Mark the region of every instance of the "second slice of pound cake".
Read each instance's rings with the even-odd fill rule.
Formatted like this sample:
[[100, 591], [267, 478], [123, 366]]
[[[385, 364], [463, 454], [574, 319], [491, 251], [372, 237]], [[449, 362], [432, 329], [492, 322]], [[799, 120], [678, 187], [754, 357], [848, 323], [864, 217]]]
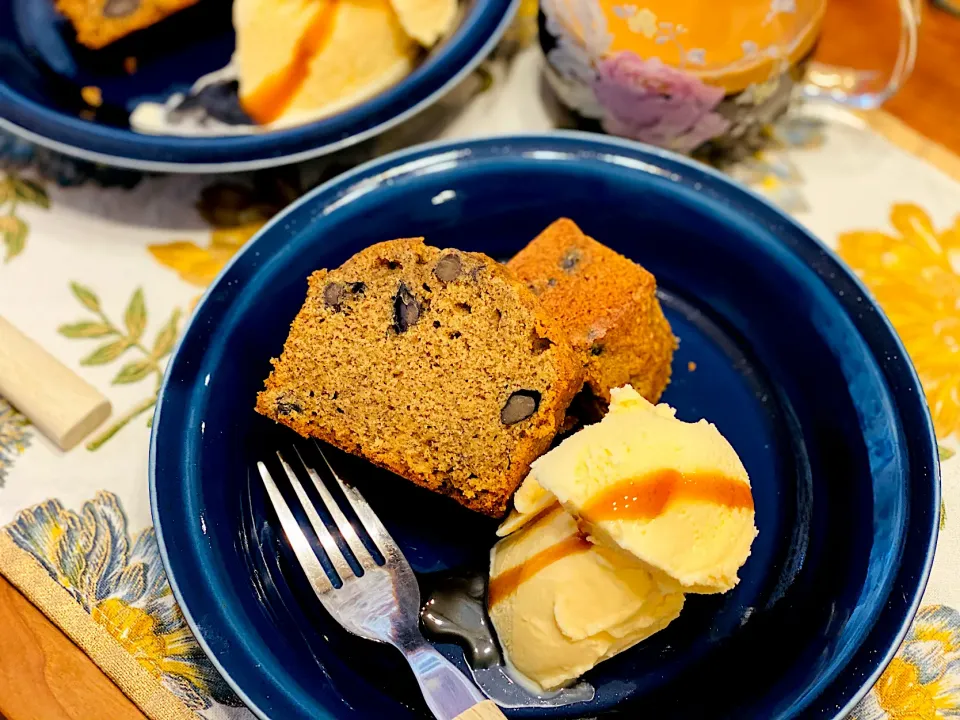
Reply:
[[479, 512], [498, 517], [505, 513], [510, 497], [529, 470], [530, 463], [547, 449], [564, 419], [565, 410], [582, 385], [582, 367], [562, 331], [550, 322], [533, 294], [505, 268], [485, 255], [430, 247], [420, 239], [402, 239], [372, 245], [334, 270], [319, 270], [310, 277], [307, 299], [293, 323], [282, 353], [257, 400], [257, 411], [309, 437], [315, 437], [358, 455]]
[[584, 234], [572, 220], [561, 218], [554, 222], [514, 257], [507, 265], [538, 297], [545, 310], [566, 332], [585, 369], [585, 384], [598, 399], [610, 403], [610, 389], [630, 384], [647, 400], [656, 403], [670, 379], [672, 357], [677, 343], [656, 296], [656, 281], [653, 275], [637, 264]]

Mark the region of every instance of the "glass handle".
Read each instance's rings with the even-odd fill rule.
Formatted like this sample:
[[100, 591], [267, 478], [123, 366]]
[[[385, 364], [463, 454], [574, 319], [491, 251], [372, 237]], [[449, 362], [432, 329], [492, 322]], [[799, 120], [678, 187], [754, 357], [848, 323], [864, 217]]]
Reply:
[[809, 64], [802, 92], [805, 99], [826, 100], [859, 109], [876, 109], [897, 92], [913, 70], [917, 53], [918, 31], [921, 15], [920, 0], [897, 0], [900, 12], [900, 43], [895, 65], [889, 76], [884, 78], [880, 72], [873, 70], [859, 70], [814, 62]]

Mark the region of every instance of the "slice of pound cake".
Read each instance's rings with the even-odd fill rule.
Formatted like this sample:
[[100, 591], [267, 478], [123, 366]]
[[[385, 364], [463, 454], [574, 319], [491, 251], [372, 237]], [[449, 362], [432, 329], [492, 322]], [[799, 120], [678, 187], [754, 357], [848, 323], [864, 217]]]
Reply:
[[656, 402], [668, 383], [676, 340], [657, 300], [655, 278], [642, 267], [584, 234], [572, 220], [561, 218], [554, 222], [512, 259], [507, 265], [538, 297], [546, 313], [556, 321], [567, 334], [585, 369], [585, 384], [603, 404], [609, 403], [611, 388], [631, 384], [647, 401]]
[[92, 49], [99, 49], [135, 31], [151, 26], [180, 10], [195, 4], [199, 0], [56, 0], [56, 8], [70, 20], [76, 29], [78, 42]]
[[567, 406], [582, 385], [582, 368], [562, 331], [551, 323], [533, 294], [505, 268], [485, 255], [430, 247], [420, 239], [402, 239], [376, 244], [358, 253], [335, 271], [319, 270], [310, 277], [306, 301], [293, 323], [282, 353], [257, 400], [256, 410], [306, 436], [316, 437], [358, 455], [479, 512], [498, 517], [506, 512], [509, 498], [527, 473], [531, 462], [547, 449], [563, 420]]

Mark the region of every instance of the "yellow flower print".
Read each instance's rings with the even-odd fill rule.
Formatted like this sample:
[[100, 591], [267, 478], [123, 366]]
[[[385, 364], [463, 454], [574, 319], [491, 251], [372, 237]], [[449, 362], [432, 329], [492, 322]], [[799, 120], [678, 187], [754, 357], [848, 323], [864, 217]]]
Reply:
[[218, 183], [203, 189], [197, 205], [200, 214], [212, 227], [209, 246], [201, 246], [191, 241], [181, 240], [149, 246], [148, 250], [159, 263], [176, 271], [183, 280], [199, 287], [206, 287], [233, 256], [275, 213], [298, 196], [299, 192], [281, 173], [254, 189], [233, 183]]
[[632, 32], [644, 35], [647, 39], [652, 39], [658, 32], [657, 15], [648, 8], [643, 8], [639, 10], [628, 19], [628, 27]]
[[117, 496], [102, 490], [77, 513], [66, 509], [58, 500], [50, 500], [20, 512], [12, 523], [3, 529], [20, 549], [30, 554], [73, 599], [151, 674], [193, 710], [210, 709], [214, 702], [230, 706], [240, 706], [239, 700], [229, 689], [199, 647], [174, 599], [163, 570], [153, 528], [148, 528], [131, 538], [127, 528], [127, 520]]
[[91, 615], [98, 624], [105, 626], [127, 651], [137, 659], [140, 665], [156, 678], [160, 678], [166, 654], [166, 646], [165, 637], [156, 633], [156, 621], [149, 614], [138, 608], [132, 607], [119, 598], [107, 598], [92, 609]]
[[208, 247], [201, 247], [190, 241], [175, 241], [164, 244], [149, 245], [148, 249], [155, 259], [163, 265], [176, 271], [184, 281], [205, 288], [233, 256], [266, 222], [265, 218], [248, 222], [240, 226], [214, 229], [211, 234], [211, 241]]
[[920, 610], [908, 635], [900, 650], [870, 692], [851, 714], [850, 720], [945, 720], [949, 718], [960, 718], [960, 613], [947, 606], [927, 606]]
[[539, 9], [539, 0], [521, 0], [515, 18], [505, 35], [505, 39], [509, 42], [515, 43], [521, 48], [529, 47], [537, 39], [537, 20]]
[[894, 204], [889, 218], [896, 233], [890, 234], [879, 231], [857, 231], [840, 234], [839, 253], [865, 282], [881, 305], [902, 339], [918, 371], [939, 438], [943, 439], [960, 431], [960, 215], [952, 226], [938, 233], [927, 213], [916, 204]]

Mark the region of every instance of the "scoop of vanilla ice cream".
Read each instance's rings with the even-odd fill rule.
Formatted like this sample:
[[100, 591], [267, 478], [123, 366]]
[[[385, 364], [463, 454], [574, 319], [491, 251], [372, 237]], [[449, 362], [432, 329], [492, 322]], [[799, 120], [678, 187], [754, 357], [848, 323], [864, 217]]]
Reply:
[[241, 106], [257, 123], [274, 127], [282, 127], [324, 117], [366, 100], [403, 78], [413, 67], [418, 51], [416, 43], [405, 32], [390, 0], [235, 0], [233, 9], [236, 40], [234, 60], [238, 74]]
[[406, 35], [392, 6], [387, 0], [335, 0], [337, 5], [326, 42], [310, 63], [307, 79], [290, 104], [287, 112], [292, 119], [314, 113], [319, 108], [325, 108], [324, 114], [331, 114], [363, 101], [396, 83], [411, 71], [418, 51], [415, 43]]
[[233, 21], [236, 37], [236, 52], [234, 58], [239, 76], [241, 99], [263, 85], [268, 79], [292, 65], [299, 48], [301, 38], [307, 30], [332, 4], [332, 0], [233, 0]]
[[518, 671], [545, 690], [554, 688], [573, 680], [602, 661], [656, 633], [679, 615], [684, 599], [681, 592], [664, 592], [645, 567], [620, 551], [593, 545], [582, 536], [574, 518], [553, 501], [553, 507], [496, 544], [491, 552], [489, 613], [508, 662]]
[[533, 463], [530, 473], [514, 496], [514, 509], [497, 532], [502, 538], [492, 550], [488, 599], [489, 613], [507, 658], [517, 670], [545, 689], [553, 688], [575, 678], [598, 663], [659, 631], [680, 614], [685, 592], [718, 593], [734, 587], [756, 534], [753, 504], [748, 475], [735, 451], [714, 426], [704, 421], [689, 424], [678, 420], [667, 405], [652, 406], [629, 386], [613, 390], [610, 410], [600, 423], [582, 429]]
[[543, 488], [528, 476], [514, 494], [513, 501], [514, 506], [510, 513], [497, 530], [496, 535], [503, 538], [521, 528], [545, 510], [558, 502], [555, 496]]
[[[535, 498], [529, 507], [540, 506], [555, 496], [597, 543], [625, 551], [661, 574], [676, 581], [685, 592], [714, 593], [727, 591], [738, 583], [738, 572], [747, 559], [757, 531], [748, 475], [736, 452], [714, 425], [702, 420], [693, 424], [680, 421], [668, 405], [653, 406], [629, 386], [612, 390], [610, 410], [601, 422], [584, 428], [534, 462], [525, 484], [536, 483], [539, 487], [521, 487], [517, 496]], [[518, 509], [518, 518], [507, 518], [520, 525], [524, 513]]]
[[430, 48], [452, 28], [457, 14], [457, 0], [391, 0], [393, 6], [405, 31], [424, 47]]

